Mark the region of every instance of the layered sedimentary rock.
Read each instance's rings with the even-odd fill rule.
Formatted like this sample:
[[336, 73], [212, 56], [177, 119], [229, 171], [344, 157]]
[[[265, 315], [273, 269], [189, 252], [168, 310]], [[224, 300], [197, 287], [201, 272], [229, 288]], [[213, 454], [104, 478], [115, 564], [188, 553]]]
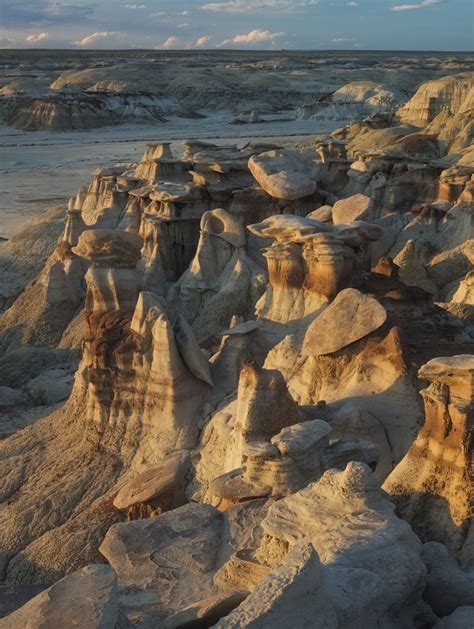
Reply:
[[[41, 277], [4, 316], [6, 335], [36, 288], [44, 302], [62, 298], [75, 304], [71, 322], [56, 321], [50, 348], [19, 348], [0, 357], [2, 435], [15, 403], [21, 411], [45, 395], [44, 419], [27, 414], [24, 430], [5, 439], [1, 490], [2, 566], [7, 581], [52, 583], [66, 574], [106, 558], [116, 572], [117, 621], [174, 628], [187, 623], [242, 627], [318, 624], [342, 628], [434, 625], [438, 618], [455, 612], [455, 594], [468, 607], [472, 537], [470, 502], [472, 371], [469, 355], [474, 337], [467, 315], [472, 301], [472, 172], [445, 157], [438, 139], [409, 127], [387, 133], [389, 120], [381, 117], [360, 123], [358, 134], [385, 137], [382, 151], [357, 152], [350, 127], [313, 146], [312, 157], [266, 145], [217, 146], [197, 141], [186, 142], [183, 160], [173, 155], [169, 143], [152, 143], [139, 163], [98, 171], [91, 184], [69, 203], [64, 232]], [[52, 414], [48, 407], [67, 398], [71, 348], [81, 345], [82, 356], [70, 398]], [[421, 544], [416, 532], [425, 540], [440, 539], [459, 555], [461, 567], [455, 559]], [[416, 370], [424, 363], [419, 375], [434, 382], [425, 393], [425, 427]], [[442, 565], [453, 577], [442, 598]], [[398, 511], [378, 486], [388, 477], [385, 486], [392, 494]], [[54, 599], [47, 614], [57, 613], [63, 603]], [[105, 589], [115, 580], [109, 571], [102, 576]], [[40, 316], [60, 310], [39, 307]], [[40, 616], [43, 598], [32, 606]]]
[[249, 226], [251, 232], [262, 238], [272, 238], [274, 242], [263, 252], [267, 260], [270, 285], [258, 305], [257, 311], [262, 318], [281, 323], [302, 318], [315, 312], [337, 295], [340, 290], [348, 286], [364, 269], [368, 269], [369, 263], [368, 243], [378, 237], [380, 232], [377, 227], [360, 221], [347, 225], [332, 226], [312, 219], [283, 215], [267, 219], [261, 223]]
[[453, 550], [462, 553], [463, 545], [467, 544], [466, 557], [470, 553], [473, 499], [472, 467], [473, 463], [473, 387], [474, 359], [471, 354], [433, 359], [423, 366], [419, 373], [420, 378], [430, 381], [429, 387], [422, 392], [425, 406], [425, 423], [416, 440], [404, 458], [386, 480], [384, 487], [393, 497], [399, 511], [410, 523], [422, 539], [441, 541]]
[[[199, 430], [199, 411], [209, 392], [212, 381], [209, 367], [186, 321], [178, 316], [171, 321], [165, 303], [149, 293], [139, 293], [138, 277], [134, 268], [140, 255], [141, 240], [137, 235], [111, 230], [88, 230], [83, 233], [74, 249], [92, 263], [87, 274], [88, 288], [83, 358], [78, 371], [72, 396], [64, 409], [18, 437], [26, 450], [31, 449], [31, 457], [20, 475], [15, 462], [16, 443], [14, 439], [5, 452], [11, 474], [4, 477], [3, 497], [16, 495], [17, 489], [28, 487], [35, 477], [29, 470], [41, 468], [42, 483], [35, 491], [35, 502], [30, 497], [26, 508], [20, 496], [5, 513], [5, 557], [7, 562], [21, 549], [22, 553], [9, 562], [8, 573], [49, 582], [68, 565], [79, 566], [97, 557], [97, 544], [111, 523], [124, 517], [111, 506], [111, 497], [120, 489], [123, 479], [114, 490], [118, 478], [132, 477], [156, 465], [169, 452], [195, 446]], [[24, 513], [34, 513], [53, 490], [54, 494], [47, 519], [39, 520]], [[52, 553], [50, 547], [63, 539], [60, 552]], [[44, 451], [39, 462], [38, 442], [44, 443]], [[57, 462], [57, 449], [68, 453]], [[78, 525], [83, 529], [81, 536], [73, 534]], [[62, 478], [58, 485], [56, 473]]]

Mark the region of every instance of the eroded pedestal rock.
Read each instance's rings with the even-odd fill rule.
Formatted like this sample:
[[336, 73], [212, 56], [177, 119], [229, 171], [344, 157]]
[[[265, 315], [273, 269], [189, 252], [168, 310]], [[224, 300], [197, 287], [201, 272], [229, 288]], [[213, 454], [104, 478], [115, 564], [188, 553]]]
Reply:
[[472, 481], [474, 405], [474, 355], [459, 355], [433, 359], [420, 368], [419, 377], [432, 383], [422, 391], [425, 408], [425, 422], [417, 438], [404, 458], [385, 481], [384, 487], [393, 497], [399, 511], [422, 539], [442, 542], [454, 551], [461, 552], [472, 528], [474, 485]]

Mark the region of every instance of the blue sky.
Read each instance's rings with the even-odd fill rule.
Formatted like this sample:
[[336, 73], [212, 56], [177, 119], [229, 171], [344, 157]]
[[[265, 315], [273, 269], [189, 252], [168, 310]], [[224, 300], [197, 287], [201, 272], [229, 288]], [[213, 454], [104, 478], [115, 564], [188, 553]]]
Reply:
[[235, 48], [246, 49], [302, 49], [469, 50], [474, 49], [474, 0], [210, 0], [72, 0], [67, 2], [46, 0], [0, 0], [0, 48], [43, 48], [48, 47], [116, 49], [136, 48], [177, 49]]

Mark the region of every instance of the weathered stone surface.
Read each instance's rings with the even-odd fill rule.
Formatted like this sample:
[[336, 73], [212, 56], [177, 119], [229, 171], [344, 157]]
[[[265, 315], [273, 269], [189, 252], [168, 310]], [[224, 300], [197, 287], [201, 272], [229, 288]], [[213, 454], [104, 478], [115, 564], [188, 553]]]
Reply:
[[0, 621], [0, 627], [6, 629], [23, 629], [27, 627], [33, 629], [42, 629], [60, 627], [80, 627], [86, 629], [124, 629], [131, 626], [120, 610], [117, 593], [116, 575], [110, 567], [102, 565], [90, 565], [72, 574], [67, 576], [33, 598], [22, 607]]
[[240, 323], [239, 323], [221, 332], [219, 336], [237, 336], [246, 335], [251, 333], [260, 328], [260, 324], [256, 321], [252, 320]]
[[329, 629], [336, 629], [338, 626], [336, 613], [328, 597], [323, 568], [311, 543], [294, 546], [285, 558], [282, 564], [274, 568], [261, 582], [242, 604], [233, 612], [216, 624], [218, 628], [225, 629], [260, 628], [271, 627], [280, 628], [291, 626], [300, 629], [311, 626]]
[[[423, 585], [426, 569], [421, 559], [421, 543], [407, 523], [395, 516], [393, 504], [385, 498], [368, 467], [360, 463], [349, 463], [344, 471], [329, 470], [316, 482], [292, 495], [271, 505], [262, 524], [265, 533], [272, 538], [285, 542], [291, 547], [303, 543], [312, 543], [322, 562], [330, 568], [333, 582], [337, 592], [331, 598], [338, 611], [338, 616], [341, 626], [358, 616], [362, 619], [365, 613], [371, 615], [375, 612], [379, 615], [406, 600], [407, 595]], [[340, 596], [344, 589], [352, 591], [349, 597]], [[265, 545], [259, 550], [265, 557]]]
[[474, 606], [459, 606], [453, 613], [446, 617], [441, 619], [434, 627], [434, 629], [465, 629], [474, 626]]
[[236, 591], [238, 592], [226, 593], [207, 598], [197, 602], [190, 606], [167, 618], [160, 626], [164, 629], [181, 629], [185, 627], [189, 628], [203, 626], [212, 626], [223, 617], [227, 616], [230, 612], [241, 604], [249, 594], [245, 591]]
[[245, 234], [242, 225], [238, 219], [224, 209], [218, 208], [204, 213], [201, 220], [201, 231], [220, 238], [228, 242], [236, 248], [241, 247], [245, 245]]
[[427, 581], [423, 597], [440, 618], [452, 614], [460, 606], [474, 606], [474, 566], [463, 570], [459, 565], [455, 557], [445, 545], [437, 542], [428, 542], [423, 545], [422, 558], [428, 569]]
[[332, 221], [332, 209], [333, 209], [331, 205], [324, 205], [306, 215], [308, 218], [324, 223]]
[[432, 359], [420, 368], [419, 377], [432, 383], [421, 392], [425, 407], [425, 422], [416, 439], [403, 459], [385, 481], [384, 489], [391, 494], [400, 512], [422, 539], [428, 541], [435, 539], [447, 545], [452, 551], [461, 552], [465, 542], [469, 550], [469, 537], [472, 533], [472, 510], [474, 486], [472, 482], [474, 410], [474, 355], [467, 354]]
[[303, 217], [284, 214], [272, 216], [257, 224], [248, 225], [248, 228], [251, 233], [263, 238], [274, 238], [277, 242], [286, 241], [294, 241], [305, 236], [321, 232], [329, 231], [330, 228], [309, 217]]
[[5, 408], [12, 407], [26, 403], [26, 397], [22, 391], [17, 389], [12, 388], [7, 386], [0, 386], [0, 408]]
[[271, 438], [271, 443], [277, 447], [281, 454], [286, 455], [298, 454], [298, 453], [309, 449], [326, 437], [331, 432], [331, 428], [326, 422], [319, 420], [304, 422], [285, 428], [276, 435]]
[[90, 229], [83, 232], [80, 236], [77, 245], [73, 247], [73, 252], [77, 255], [102, 266], [112, 266], [116, 267], [125, 266], [135, 266], [140, 258], [140, 253], [143, 243], [142, 238], [136, 234], [110, 229]]
[[156, 603], [169, 613], [177, 612], [193, 602], [215, 594], [212, 583], [213, 569], [216, 563], [221, 542], [223, 518], [222, 514], [209, 505], [189, 504], [159, 516], [137, 521], [116, 524], [110, 528], [100, 548], [101, 552], [115, 570], [121, 585], [130, 588], [147, 590], [153, 592]]
[[348, 288], [341, 291], [330, 305], [311, 323], [306, 333], [303, 346], [303, 354], [307, 356], [319, 356], [332, 353], [337, 351], [377, 330], [385, 322], [387, 315], [385, 308], [375, 299], [355, 289]]
[[276, 198], [292, 200], [311, 195], [316, 191], [319, 166], [310, 159], [290, 149], [281, 149], [252, 156], [249, 160], [248, 165], [251, 172], [259, 184], [267, 193]]
[[114, 499], [113, 504], [118, 509], [126, 509], [138, 504], [157, 500], [161, 502], [169, 498], [170, 502], [169, 508], [179, 507], [184, 501], [184, 477], [189, 468], [190, 462], [189, 452], [183, 451], [167, 456], [160, 465], [141, 473], [123, 486]]
[[337, 201], [332, 208], [332, 219], [335, 225], [344, 224], [349, 224], [358, 220], [370, 221], [372, 217], [372, 201], [370, 197], [362, 194], [357, 194], [348, 198]]

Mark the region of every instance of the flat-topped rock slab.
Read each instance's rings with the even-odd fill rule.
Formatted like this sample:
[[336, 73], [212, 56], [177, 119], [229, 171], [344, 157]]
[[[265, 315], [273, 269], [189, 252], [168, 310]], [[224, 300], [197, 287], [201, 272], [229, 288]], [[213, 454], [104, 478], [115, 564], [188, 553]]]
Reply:
[[285, 428], [271, 439], [272, 444], [274, 444], [283, 455], [302, 452], [307, 450], [328, 436], [331, 431], [331, 427], [327, 422], [320, 420], [315, 420], [311, 421], [303, 422]]
[[363, 194], [357, 194], [347, 198], [337, 201], [332, 208], [332, 218], [335, 225], [344, 224], [349, 224], [355, 221], [364, 220], [370, 220], [372, 217], [372, 203], [371, 198]]
[[269, 151], [250, 157], [248, 164], [251, 173], [262, 188], [272, 197], [288, 200], [295, 200], [312, 194], [316, 191], [319, 166], [309, 158], [291, 149], [282, 149]]
[[303, 345], [303, 354], [307, 356], [319, 356], [334, 353], [370, 334], [382, 326], [388, 316], [384, 307], [375, 299], [355, 289], [349, 288], [340, 292], [334, 300], [310, 325], [306, 333]]
[[164, 459], [161, 464], [142, 473], [137, 476], [121, 488], [113, 502], [114, 507], [120, 510], [127, 509], [135, 505], [145, 503], [158, 498], [162, 495], [171, 491], [183, 483], [185, 475], [189, 468], [190, 458], [188, 451], [183, 451], [172, 454]]

